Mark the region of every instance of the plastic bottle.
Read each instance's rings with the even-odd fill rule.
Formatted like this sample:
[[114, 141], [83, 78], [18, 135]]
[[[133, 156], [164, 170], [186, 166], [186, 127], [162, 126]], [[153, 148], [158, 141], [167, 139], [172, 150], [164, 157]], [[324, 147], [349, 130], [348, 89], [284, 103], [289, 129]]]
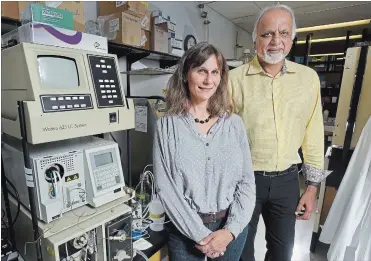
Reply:
[[[147, 206], [150, 201], [152, 190], [151, 184], [148, 176], [145, 176], [144, 180], [143, 181], [140, 185], [140, 191], [137, 195], [137, 196], [140, 200], [140, 202], [143, 210]], [[143, 179], [142, 175], [141, 177], [141, 181]]]
[[323, 113], [323, 118], [324, 122], [327, 122], [328, 121], [329, 111], [327, 110], [326, 109]]
[[149, 215], [152, 222], [150, 225], [151, 230], [156, 231], [162, 231], [164, 228], [165, 215], [165, 211], [160, 200], [159, 199], [157, 195], [155, 195], [153, 199], [150, 203], [149, 208]]

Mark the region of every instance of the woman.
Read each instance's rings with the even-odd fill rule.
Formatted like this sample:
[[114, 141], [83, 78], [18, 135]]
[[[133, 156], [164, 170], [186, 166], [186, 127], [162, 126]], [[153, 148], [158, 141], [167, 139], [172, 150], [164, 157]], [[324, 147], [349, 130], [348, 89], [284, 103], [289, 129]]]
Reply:
[[157, 130], [154, 142], [154, 170], [158, 193], [168, 216], [173, 223], [169, 225], [169, 239], [168, 244], [170, 261], [204, 261], [205, 255], [218, 260], [239, 261], [247, 235], [247, 225], [251, 218], [255, 203], [255, 182], [247, 136], [245, 128], [241, 118], [231, 112], [232, 107], [227, 88], [228, 76], [228, 66], [224, 57], [215, 47], [207, 43], [202, 42], [189, 49], [180, 60], [176, 71], [169, 80], [167, 94], [167, 111], [165, 116], [157, 121]]

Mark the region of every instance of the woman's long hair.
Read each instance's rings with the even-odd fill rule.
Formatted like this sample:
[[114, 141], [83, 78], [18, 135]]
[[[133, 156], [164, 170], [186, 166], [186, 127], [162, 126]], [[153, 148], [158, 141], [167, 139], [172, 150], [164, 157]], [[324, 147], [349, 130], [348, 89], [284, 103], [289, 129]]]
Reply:
[[166, 112], [170, 115], [178, 115], [187, 113], [189, 108], [190, 94], [187, 78], [189, 71], [200, 66], [209, 59], [212, 55], [216, 56], [221, 76], [221, 81], [215, 93], [209, 100], [208, 109], [210, 114], [214, 116], [219, 116], [225, 112], [229, 115], [232, 111], [232, 104], [229, 96], [228, 87], [228, 66], [224, 57], [218, 49], [212, 45], [205, 42], [201, 42], [188, 50], [183, 56], [179, 62], [176, 70], [169, 80], [167, 88], [166, 103]]

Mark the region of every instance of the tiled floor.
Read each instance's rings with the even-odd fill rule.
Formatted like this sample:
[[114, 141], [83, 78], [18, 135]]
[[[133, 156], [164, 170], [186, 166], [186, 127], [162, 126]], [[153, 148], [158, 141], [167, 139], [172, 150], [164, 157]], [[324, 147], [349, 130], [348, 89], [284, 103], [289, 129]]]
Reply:
[[[295, 242], [293, 254], [292, 261], [327, 261], [326, 257], [327, 249], [326, 245], [319, 244], [314, 254], [310, 253], [310, 247], [311, 239], [315, 220], [315, 215], [312, 215], [311, 219], [307, 221], [296, 221], [296, 227]], [[255, 241], [255, 257], [256, 261], [264, 261], [266, 251], [265, 232], [264, 220], [260, 218], [258, 229]], [[306, 186], [302, 185], [302, 192], [305, 187]]]

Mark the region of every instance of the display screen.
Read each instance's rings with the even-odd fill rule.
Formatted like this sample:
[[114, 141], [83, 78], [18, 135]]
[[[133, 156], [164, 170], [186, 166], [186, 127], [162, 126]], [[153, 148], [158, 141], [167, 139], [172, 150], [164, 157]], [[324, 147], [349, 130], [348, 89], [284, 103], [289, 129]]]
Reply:
[[79, 79], [77, 67], [75, 60], [69, 58], [57, 56], [38, 56], [38, 63], [40, 78], [42, 86], [49, 88], [56, 89], [68, 89], [75, 88], [79, 86]]
[[101, 154], [97, 155], [94, 155], [94, 158], [96, 167], [99, 167], [113, 162], [112, 153], [110, 152]]

